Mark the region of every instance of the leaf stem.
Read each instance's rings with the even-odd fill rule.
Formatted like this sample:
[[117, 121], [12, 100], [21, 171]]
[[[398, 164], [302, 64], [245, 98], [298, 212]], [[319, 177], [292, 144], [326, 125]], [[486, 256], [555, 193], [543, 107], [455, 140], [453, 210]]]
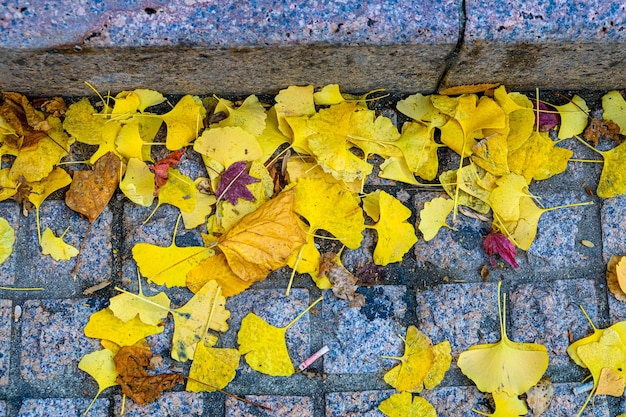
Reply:
[[578, 140], [584, 145], [595, 152], [601, 154], [602, 156], [603, 152], [601, 151], [600, 151], [594, 147], [589, 144], [578, 135], [573, 136]]
[[575, 203], [557, 206], [543, 209], [544, 212], [546, 212], [564, 208], [576, 207], [580, 206], [593, 205], [594, 203], [593, 201], [589, 201], [587, 202]]
[[175, 311], [169, 308], [167, 308], [146, 298], [144, 296], [130, 292], [119, 287], [115, 286], [114, 289], [118, 291], [132, 296], [141, 300], [146, 303], [151, 305], [155, 307], [169, 312], [170, 313], [175, 314]]
[[297, 267], [301, 259], [302, 255], [305, 245], [302, 245], [299, 250], [298, 254], [294, 263], [287, 288], [286, 287], [285, 297], [287, 297], [290, 295], [290, 291], [294, 280]]
[[323, 296], [320, 296], [319, 298], [310, 305], [286, 326], [283, 328], [286, 330], [294, 324], [301, 318], [312, 308], [318, 303], [323, 300]]
[[14, 287], [0, 286], [0, 290], [15, 291], [42, 291], [45, 289], [42, 287]]

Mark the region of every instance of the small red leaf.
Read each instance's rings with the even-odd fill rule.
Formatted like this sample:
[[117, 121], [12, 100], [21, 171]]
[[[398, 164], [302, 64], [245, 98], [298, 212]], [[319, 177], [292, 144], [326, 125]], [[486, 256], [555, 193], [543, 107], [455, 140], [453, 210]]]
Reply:
[[168, 178], [168, 169], [177, 165], [180, 161], [185, 152], [185, 148], [177, 151], [171, 152], [169, 155], [153, 164], [150, 168], [155, 174], [155, 188], [154, 195], [158, 196], [159, 189], [167, 182]]
[[255, 201], [255, 197], [246, 186], [253, 183], [259, 182], [260, 180], [249, 175], [245, 171], [248, 162], [242, 161], [234, 163], [222, 174], [216, 190], [217, 199], [223, 199], [229, 201], [232, 205], [236, 204], [239, 198], [250, 201]]
[[[545, 104], [543, 102], [539, 102], [539, 118], [538, 122], [540, 131], [545, 132], [549, 131], [557, 126], [560, 122], [560, 116], [555, 110], [550, 108]], [[533, 105], [536, 112], [537, 101], [533, 100]], [[534, 125], [537, 126], [537, 120]]]
[[495, 267], [495, 264], [493, 255], [497, 254], [514, 268], [520, 268], [516, 260], [516, 248], [506, 235], [491, 231], [485, 239], [484, 244], [485, 251], [490, 258], [492, 267]]

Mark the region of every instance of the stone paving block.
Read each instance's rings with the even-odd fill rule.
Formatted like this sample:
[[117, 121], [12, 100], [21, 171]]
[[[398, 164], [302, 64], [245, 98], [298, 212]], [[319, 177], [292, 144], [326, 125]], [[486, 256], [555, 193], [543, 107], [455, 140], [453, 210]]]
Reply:
[[[428, 242], [424, 241], [421, 231], [416, 230], [419, 239], [414, 248], [415, 255], [419, 266], [432, 265], [447, 270], [451, 269], [465, 271], [465, 276], [454, 277], [458, 279], [481, 279], [479, 274], [481, 266], [488, 262], [482, 246], [483, 236], [487, 233], [489, 225], [476, 219], [459, 214], [455, 223], [453, 225], [452, 214], [446, 219], [449, 225], [455, 227], [457, 231], [442, 227], [436, 236]], [[426, 192], [420, 192], [415, 196], [414, 212], [419, 219], [419, 213], [424, 207], [425, 203], [437, 197], [449, 198], [446, 193]]]
[[9, 370], [11, 358], [11, 332], [13, 320], [13, 311], [12, 302], [9, 300], [0, 300], [0, 386], [4, 386], [9, 384]]
[[[579, 235], [580, 229], [579, 225], [582, 221], [584, 215], [588, 215], [588, 211], [595, 213], [596, 209], [593, 205], [560, 209], [546, 212], [541, 216], [538, 225], [536, 238], [527, 252], [527, 258], [530, 266], [533, 270], [544, 273], [563, 268], [582, 268], [588, 265], [591, 258], [599, 255], [600, 242], [595, 248], [588, 248], [579, 243], [581, 239], [591, 239], [591, 236]], [[539, 193], [540, 202], [546, 208], [592, 200], [583, 190], [578, 192], [553, 190], [549, 193]], [[531, 186], [530, 193], [534, 192]]]
[[[548, 409], [541, 415], [547, 417], [557, 417], [578, 415], [577, 413], [585, 402], [588, 392], [583, 393], [575, 396], [572, 390], [580, 385], [576, 383], [554, 383], [555, 393]], [[597, 396], [590, 402], [581, 417], [605, 417], [612, 416], [608, 405], [606, 396]]]
[[378, 405], [384, 400], [397, 391], [391, 390], [385, 390], [383, 391], [367, 391], [345, 392], [335, 392], [326, 394], [326, 404], [325, 417], [332, 417], [355, 416], [366, 417], [384, 417], [385, 415], [378, 410]]
[[438, 343], [444, 340], [448, 340], [452, 346], [453, 366], [456, 366], [456, 358], [459, 353], [476, 344], [497, 342], [500, 337], [499, 324], [497, 309], [497, 284], [489, 282], [469, 283], [443, 284], [426, 290], [420, 291], [416, 294], [418, 323], [416, 327], [430, 337], [433, 343]]
[[407, 307], [404, 298], [407, 288], [403, 286], [375, 286], [368, 288], [362, 288], [358, 291], [366, 296], [366, 306], [359, 308], [349, 308], [347, 301], [341, 300], [326, 292], [324, 296], [324, 304], [322, 308], [323, 326], [323, 343], [329, 347], [329, 352], [324, 357], [324, 372], [333, 374], [375, 372], [389, 369], [397, 362], [387, 359], [380, 358], [384, 355], [391, 356], [401, 356], [404, 348], [401, 340], [397, 335], [404, 335], [406, 331], [403, 321]]
[[[17, 243], [23, 233], [24, 233], [20, 223], [20, 218], [21, 214], [19, 205], [11, 202], [5, 202], [0, 204], [0, 217], [5, 218], [14, 230], [16, 242]], [[9, 286], [13, 285], [15, 281], [16, 263], [19, 256], [19, 251], [17, 251], [17, 244], [14, 244], [13, 249], [13, 253], [4, 261], [0, 267], [0, 286]]]
[[618, 197], [602, 200], [601, 216], [603, 253], [603, 259], [606, 264], [612, 255], [622, 256], [626, 256], [626, 196], [618, 196]]
[[259, 396], [247, 395], [245, 399], [270, 407], [271, 411], [254, 406], [232, 398], [227, 398], [225, 403], [226, 407], [225, 417], [290, 417], [294, 416], [303, 417], [312, 417], [314, 412], [313, 401], [311, 397], [285, 396]]
[[[250, 313], [254, 313], [272, 325], [278, 327], [286, 326], [290, 322], [299, 314], [307, 308], [314, 300], [310, 300], [308, 290], [300, 289], [292, 289], [289, 297], [285, 297], [284, 289], [277, 290], [248, 290], [242, 293], [228, 298], [225, 306], [230, 312], [229, 329], [221, 338], [220, 347], [238, 348], [237, 335], [240, 328], [242, 319]], [[309, 313], [308, 313], [286, 331], [286, 340], [288, 351], [295, 367], [310, 355], [310, 335], [311, 331]], [[238, 371], [248, 373], [252, 371], [243, 358]]]
[[[24, 273], [25, 277], [24, 282], [19, 282], [21, 286], [45, 287], [48, 296], [58, 295], [60, 298], [78, 294], [88, 287], [109, 279], [112, 272], [112, 255], [111, 234], [112, 212], [106, 208], [96, 221], [87, 237], [81, 253], [77, 281], [72, 279], [77, 257], [67, 260], [56, 261], [48, 255], [43, 255], [38, 243], [37, 230], [34, 213], [31, 216], [31, 221], [27, 231], [27, 243], [21, 247], [19, 255], [22, 259], [27, 260]], [[44, 202], [41, 208], [40, 213], [42, 232], [48, 227], [59, 237], [68, 226], [69, 228], [64, 240], [78, 249], [88, 230], [89, 222], [77, 213], [69, 209], [63, 201], [54, 200]]]
[[487, 405], [488, 401], [483, 393], [480, 393], [477, 388], [470, 386], [464, 386], [456, 387], [437, 387], [432, 390], [425, 390], [421, 395], [431, 403], [435, 408], [439, 416], [452, 417], [473, 417], [478, 415], [472, 411], [472, 408], [482, 411], [488, 411]]
[[[126, 400], [123, 417], [150, 417], [154, 416], [165, 417], [177, 417], [181, 416], [198, 417], [203, 416], [204, 401], [201, 396], [196, 393], [182, 392], [166, 392], [156, 400], [144, 406], [139, 406], [129, 399]], [[121, 416], [122, 404], [122, 396], [116, 395], [114, 401], [114, 416]]]
[[87, 323], [91, 314], [103, 308], [102, 301], [97, 299], [79, 300], [30, 300], [23, 303], [23, 314], [21, 320], [21, 343], [20, 370], [22, 378], [26, 381], [36, 386], [56, 389], [65, 386], [81, 387], [91, 377], [77, 368], [78, 363], [85, 354], [100, 349], [99, 340], [87, 338], [83, 333], [84, 327]]
[[516, 285], [510, 293], [509, 336], [512, 340], [522, 342], [533, 342], [545, 345], [548, 351], [550, 361], [550, 365], [560, 365], [573, 364], [566, 352], [570, 342], [568, 333], [571, 332], [573, 339], [577, 340], [591, 333], [591, 328], [579, 307], [582, 306], [597, 326], [598, 308], [598, 297], [596, 293], [593, 280], [581, 279], [574, 280], [558, 280], [541, 283], [525, 284]]
[[[55, 398], [33, 399], [26, 398], [22, 403], [19, 412], [18, 417], [40, 417], [44, 415], [47, 417], [81, 417], [87, 409], [92, 399], [78, 398]], [[88, 415], [94, 417], [108, 417], [109, 399], [99, 398], [95, 402], [90, 410]]]
[[563, 89], [575, 89], [579, 88], [600, 89], [614, 88], [615, 80], [623, 76], [623, 69], [619, 67], [619, 61], [611, 58], [624, 53], [626, 33], [623, 29], [626, 22], [626, 7], [621, 0], [591, 0], [579, 3], [535, 0], [528, 1], [516, 0], [497, 2], [485, 0], [469, 0], [465, 5], [466, 15], [464, 44], [455, 63], [444, 81], [444, 86], [490, 82], [499, 82], [516, 89], [532, 90], [538, 86]]
[[609, 291], [607, 297], [608, 298], [609, 324], [613, 324], [619, 321], [626, 320], [626, 303], [622, 301], [617, 300]]
[[6, 415], [6, 403], [4, 401], [0, 401], [0, 416], [5, 417]]

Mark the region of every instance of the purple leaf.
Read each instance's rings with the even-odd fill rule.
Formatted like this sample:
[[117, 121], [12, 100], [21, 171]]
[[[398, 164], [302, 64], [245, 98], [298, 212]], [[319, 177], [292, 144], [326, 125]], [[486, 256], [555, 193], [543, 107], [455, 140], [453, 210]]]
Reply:
[[[542, 102], [539, 102], [539, 130], [543, 132], [547, 132], [555, 127], [559, 124], [560, 120], [559, 114], [555, 113], [555, 109], [552, 109]], [[536, 112], [537, 101], [532, 99], [533, 106]], [[537, 120], [534, 125], [537, 126]], [[551, 113], [545, 112], [547, 111], [551, 111]]]
[[487, 254], [490, 258], [492, 267], [495, 267], [493, 254], [497, 254], [514, 268], [520, 268], [516, 260], [516, 248], [506, 235], [491, 231], [484, 240], [484, 248]]
[[236, 204], [239, 198], [250, 201], [256, 201], [254, 196], [247, 187], [247, 185], [261, 181], [259, 179], [252, 177], [245, 172], [247, 165], [247, 161], [240, 161], [232, 164], [222, 175], [217, 187], [216, 194], [218, 198], [228, 201], [232, 204]]

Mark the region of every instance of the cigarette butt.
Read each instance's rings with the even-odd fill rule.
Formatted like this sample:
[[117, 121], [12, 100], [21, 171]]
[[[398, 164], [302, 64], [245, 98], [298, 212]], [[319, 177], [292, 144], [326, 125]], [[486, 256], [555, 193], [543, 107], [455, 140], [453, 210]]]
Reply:
[[300, 364], [298, 367], [299, 370], [302, 371], [312, 364], [312, 363], [320, 357], [329, 352], [329, 348], [326, 345], [312, 355]]

